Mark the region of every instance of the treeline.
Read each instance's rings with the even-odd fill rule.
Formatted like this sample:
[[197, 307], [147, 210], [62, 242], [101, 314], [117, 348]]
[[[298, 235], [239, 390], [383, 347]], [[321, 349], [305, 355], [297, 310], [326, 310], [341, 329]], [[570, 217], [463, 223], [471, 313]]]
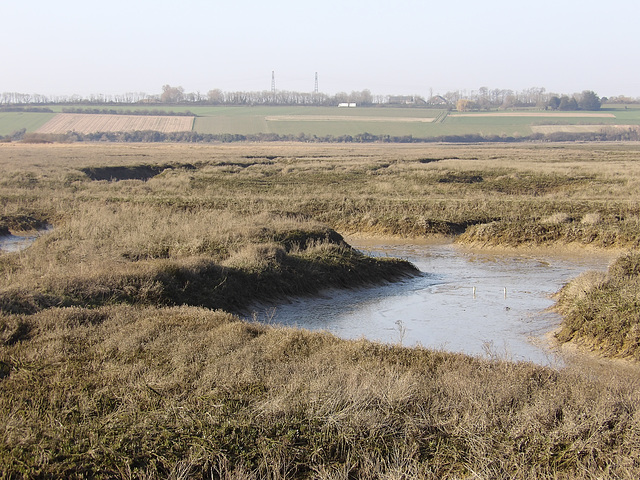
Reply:
[[0, 105], [44, 105], [48, 104], [97, 105], [162, 105], [166, 104], [203, 105], [285, 105], [334, 106], [342, 102], [356, 103], [360, 105], [381, 105], [395, 101], [410, 102], [412, 98], [424, 105], [424, 99], [418, 96], [404, 97], [394, 97], [387, 95], [374, 95], [369, 90], [355, 91], [350, 93], [342, 92], [333, 95], [317, 92], [300, 92], [284, 90], [268, 91], [236, 91], [226, 92], [219, 89], [213, 89], [205, 94], [198, 92], [186, 93], [183, 88], [164, 85], [160, 94], [148, 94], [140, 92], [135, 92], [118, 95], [106, 95], [100, 94], [83, 97], [79, 95], [63, 96], [48, 96], [37, 94], [26, 94], [15, 92], [6, 92], [0, 93]]
[[62, 113], [91, 114], [100, 114], [121, 115], [152, 116], [190, 116], [194, 117], [198, 115], [187, 110], [183, 112], [177, 111], [154, 109], [149, 110], [147, 109], [123, 110], [101, 108], [66, 107], [62, 109]]
[[585, 110], [592, 111], [599, 110], [608, 99], [599, 97], [595, 92], [588, 90], [571, 95], [550, 93], [546, 92], [544, 88], [536, 88], [528, 89], [518, 94], [508, 90], [491, 90], [482, 87], [479, 91], [475, 91], [458, 98], [450, 97], [449, 102], [454, 100], [457, 111], [504, 109], [530, 107], [547, 110], [573, 111], [578, 110]]
[[605, 141], [640, 141], [640, 129], [631, 127], [626, 130], [614, 129], [597, 132], [556, 132], [547, 134], [537, 133], [525, 136], [466, 134], [462, 135], [445, 135], [430, 137], [379, 135], [364, 133], [353, 135], [332, 135], [320, 136], [301, 133], [294, 135], [281, 135], [272, 133], [244, 134], [204, 134], [192, 131], [164, 133], [155, 131], [111, 132], [101, 132], [85, 134], [74, 132], [63, 134], [42, 134], [21, 132], [20, 136], [0, 138], [0, 141], [21, 141], [27, 143], [62, 143], [85, 142], [154, 143], [222, 143], [245, 142], [294, 142], [317, 143], [434, 143], [443, 142], [447, 143], [534, 142]]
[[[49, 104], [98, 105], [163, 105], [167, 104], [198, 105], [234, 105], [333, 106], [343, 103], [355, 103], [359, 106], [373, 105], [378, 106], [436, 106], [440, 108], [455, 108], [461, 100], [469, 103], [474, 109], [515, 108], [537, 107], [542, 108], [571, 109], [574, 101], [578, 104], [587, 90], [580, 93], [566, 94], [549, 92], [543, 87], [532, 87], [518, 91], [509, 89], [491, 89], [483, 86], [477, 90], [457, 90], [439, 94], [431, 92], [428, 96], [414, 95], [377, 95], [366, 89], [359, 91], [341, 92], [331, 95], [319, 92], [303, 92], [284, 90], [240, 91], [225, 91], [213, 88], [206, 93], [196, 92], [186, 92], [182, 86], [163, 85], [161, 94], [148, 94], [141, 92], [131, 92], [120, 95], [110, 95], [96, 94], [84, 97], [79, 95], [63, 96], [49, 96], [11, 92], [0, 93], [0, 105], [36, 105]], [[620, 95], [615, 97], [598, 99], [602, 103], [616, 103], [629, 104], [640, 103], [640, 99]]]
[[294, 106], [333, 106], [343, 103], [354, 103], [359, 106], [394, 104], [394, 99], [403, 98], [397, 103], [406, 103], [417, 102], [423, 105], [427, 104], [424, 98], [416, 95], [407, 97], [394, 97], [386, 95], [374, 95], [369, 90], [353, 91], [351, 93], [341, 92], [331, 95], [318, 92], [314, 93], [282, 90], [272, 91], [240, 91], [226, 92], [216, 89], [208, 92], [204, 103], [215, 105], [271, 105]]

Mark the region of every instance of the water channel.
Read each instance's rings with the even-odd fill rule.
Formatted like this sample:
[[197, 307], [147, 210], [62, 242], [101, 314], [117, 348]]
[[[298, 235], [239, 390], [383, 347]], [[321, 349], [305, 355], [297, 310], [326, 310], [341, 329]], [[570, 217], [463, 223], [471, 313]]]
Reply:
[[[467, 250], [449, 242], [417, 244], [349, 239], [351, 245], [373, 256], [391, 256], [407, 259], [420, 269], [421, 275], [385, 285], [347, 290], [327, 290], [316, 296], [293, 299], [283, 304], [256, 306], [245, 318], [268, 323], [317, 330], [324, 330], [346, 339], [366, 338], [371, 340], [408, 346], [421, 346], [474, 355], [494, 355], [518, 361], [523, 360], [545, 365], [562, 365], [562, 359], [555, 354], [548, 336], [560, 323], [560, 316], [548, 310], [553, 304], [552, 295], [571, 279], [588, 270], [605, 270], [614, 256], [607, 254], [582, 253], [578, 254], [522, 253], [501, 254]], [[48, 229], [31, 235], [19, 236], [10, 235], [0, 236], [0, 251], [18, 251], [27, 247]]]
[[498, 254], [465, 250], [451, 243], [415, 245], [364, 242], [350, 239], [353, 246], [372, 255], [386, 255], [408, 259], [421, 270], [421, 276], [381, 286], [351, 290], [329, 290], [315, 297], [297, 298], [283, 304], [258, 306], [249, 317], [259, 321], [314, 330], [325, 330], [345, 339], [364, 338], [376, 341], [426, 347], [483, 356], [492, 355], [517, 361], [523, 360], [545, 365], [561, 365], [562, 361], [551, 347], [548, 334], [560, 324], [560, 316], [548, 310], [554, 303], [551, 296], [567, 282], [587, 270], [605, 270], [612, 259], [610, 255], [576, 254], [571, 255], [522, 253]]
[[11, 234], [5, 235], [0, 235], [0, 252], [15, 252], [23, 250], [30, 246], [38, 237], [50, 231], [51, 227], [45, 228], [47, 229], [40, 230], [35, 233], [24, 235], [15, 235]]

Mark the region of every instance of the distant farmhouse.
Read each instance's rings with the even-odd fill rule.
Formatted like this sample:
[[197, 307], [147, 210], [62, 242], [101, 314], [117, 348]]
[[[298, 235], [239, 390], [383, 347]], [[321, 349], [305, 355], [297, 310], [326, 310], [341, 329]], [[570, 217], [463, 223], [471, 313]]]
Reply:
[[422, 97], [418, 96], [389, 96], [389, 104], [396, 105], [426, 105], [427, 103]]
[[428, 103], [430, 105], [446, 106], [450, 103], [443, 97], [439, 95], [436, 95], [431, 97]]

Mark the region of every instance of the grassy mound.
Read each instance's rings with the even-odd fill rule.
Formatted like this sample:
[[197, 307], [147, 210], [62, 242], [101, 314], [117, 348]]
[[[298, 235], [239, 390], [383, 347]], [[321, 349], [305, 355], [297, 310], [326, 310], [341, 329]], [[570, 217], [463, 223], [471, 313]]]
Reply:
[[0, 282], [0, 311], [8, 313], [32, 313], [55, 306], [97, 306], [122, 303], [141, 305], [191, 305], [237, 312], [253, 302], [314, 293], [327, 288], [346, 288], [395, 280], [419, 272], [410, 262], [397, 259], [368, 257], [352, 248], [333, 230], [319, 224], [302, 220], [254, 216], [232, 218], [218, 212], [200, 212], [189, 214], [153, 208], [103, 208], [91, 207], [40, 239], [25, 254], [0, 256], [0, 273], [4, 274], [5, 283]]
[[550, 246], [566, 244], [588, 245], [593, 247], [602, 248], [617, 247], [636, 248], [640, 247], [640, 240], [638, 233], [640, 222], [637, 216], [621, 220], [618, 215], [609, 214], [610, 219], [599, 213], [588, 212], [574, 217], [564, 213], [556, 213], [545, 217], [521, 221], [503, 220], [469, 226], [464, 233], [457, 238], [457, 242], [477, 245], [518, 247], [525, 246]]
[[288, 253], [279, 245], [253, 245], [242, 252], [253, 263], [236, 266], [223, 266], [206, 257], [197, 257], [184, 260], [157, 260], [140, 262], [107, 272], [91, 273], [60, 277], [53, 275], [44, 279], [39, 287], [12, 286], [0, 291], [0, 311], [11, 313], [32, 313], [55, 306], [96, 306], [121, 303], [148, 305], [193, 305], [238, 312], [252, 302], [282, 299], [286, 297], [312, 294], [327, 288], [347, 288], [394, 280], [419, 273], [410, 263], [396, 259], [376, 259], [368, 257], [347, 246], [324, 243], [293, 253]]
[[558, 296], [557, 308], [563, 315], [562, 330], [556, 335], [561, 342], [574, 341], [610, 357], [629, 357], [640, 361], [640, 254], [634, 253], [619, 258], [610, 267], [606, 274], [589, 272], [574, 280], [561, 290]]

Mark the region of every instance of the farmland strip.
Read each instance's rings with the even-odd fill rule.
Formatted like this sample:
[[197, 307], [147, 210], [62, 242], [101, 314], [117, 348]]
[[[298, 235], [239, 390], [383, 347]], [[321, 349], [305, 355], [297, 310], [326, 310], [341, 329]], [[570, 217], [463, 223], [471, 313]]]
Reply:
[[320, 115], [279, 115], [275, 116], [266, 116], [264, 120], [269, 121], [305, 122], [321, 122], [325, 121], [330, 122], [336, 121], [373, 122], [404, 122], [411, 123], [415, 122], [424, 123], [431, 123], [435, 120], [434, 118], [412, 117], [379, 117], [357, 116], [332, 116], [328, 115], [324, 116]]
[[598, 113], [576, 112], [490, 112], [488, 113], [455, 113], [449, 114], [453, 117], [552, 117], [575, 118], [595, 117], [596, 118], [617, 118], [613, 113]]
[[76, 114], [60, 113], [36, 131], [36, 133], [63, 134], [71, 131], [86, 134], [98, 132], [119, 132], [152, 130], [164, 133], [187, 131], [192, 131], [193, 118], [189, 117], [163, 116], [110, 115], [104, 114]]

